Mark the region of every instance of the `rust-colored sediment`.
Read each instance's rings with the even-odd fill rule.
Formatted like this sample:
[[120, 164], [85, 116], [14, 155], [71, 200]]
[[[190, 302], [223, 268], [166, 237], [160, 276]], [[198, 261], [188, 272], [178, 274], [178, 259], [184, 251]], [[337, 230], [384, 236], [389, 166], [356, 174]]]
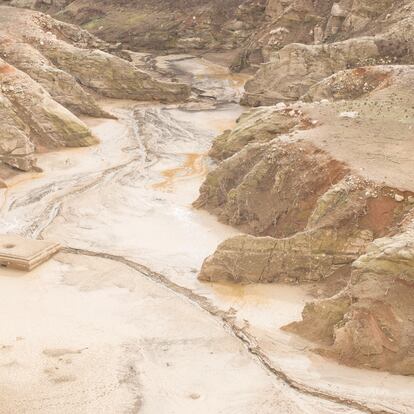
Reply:
[[165, 178], [161, 182], [157, 183], [152, 186], [155, 189], [165, 191], [172, 191], [174, 186], [175, 182], [180, 180], [199, 176], [203, 176], [207, 174], [207, 168], [204, 161], [205, 155], [197, 153], [189, 153], [185, 155], [184, 163], [181, 166], [164, 170], [161, 175]]
[[0, 74], [7, 74], [14, 73], [16, 71], [11, 65], [7, 64], [2, 64], [4, 65], [0, 65]]
[[393, 227], [399, 224], [408, 211], [407, 208], [406, 203], [398, 202], [393, 198], [393, 194], [396, 193], [403, 196], [407, 201], [407, 198], [413, 196], [412, 192], [398, 192], [388, 187], [382, 189], [380, 196], [373, 198], [369, 198], [367, 201], [367, 208], [366, 215], [361, 218], [360, 224], [362, 228], [366, 228], [372, 231], [375, 238], [383, 237], [389, 234]]

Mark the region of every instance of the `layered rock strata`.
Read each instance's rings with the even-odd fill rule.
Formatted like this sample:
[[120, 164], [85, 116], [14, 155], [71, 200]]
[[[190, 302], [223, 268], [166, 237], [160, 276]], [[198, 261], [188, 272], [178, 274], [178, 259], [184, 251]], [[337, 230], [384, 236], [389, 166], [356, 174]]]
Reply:
[[242, 45], [265, 17], [265, 0], [229, 0], [225, 2], [214, 0], [203, 1], [195, 0], [186, 1], [180, 0], [163, 0], [159, 1], [143, 0], [137, 0], [129, 2], [104, 0], [99, 2], [99, 8], [95, 2], [87, 0], [75, 1], [59, 1], [45, 2], [37, 0], [22, 1], [14, 0], [10, 3], [18, 6], [39, 9], [53, 14], [59, 19], [78, 24], [101, 38], [111, 41], [114, 37], [129, 50], [169, 51], [182, 52], [216, 50], [229, 50], [236, 49]]
[[113, 116], [101, 109], [96, 100], [97, 95], [114, 98], [171, 102], [187, 99], [191, 91], [187, 85], [156, 80], [147, 73], [136, 68], [134, 64], [123, 58], [121, 51], [95, 38], [90, 34], [71, 25], [57, 21], [41, 13], [10, 7], [0, 6], [0, 109], [4, 123], [0, 136], [0, 156], [3, 163], [26, 172], [35, 166], [35, 151], [68, 146], [84, 146], [96, 144], [97, 140], [82, 121], [75, 115], [87, 115], [97, 117], [109, 117]]
[[[167, 1], [137, 0], [129, 2], [102, 0], [98, 6], [89, 0], [66, 1], [20, 0], [2, 0], [7, 4], [46, 11], [61, 20], [81, 25], [103, 39], [109, 40], [116, 39], [129, 50], [207, 54], [228, 64], [235, 71], [260, 69], [257, 78], [248, 84], [244, 102], [249, 105], [270, 104], [283, 97], [288, 100], [290, 95], [285, 89], [291, 80], [296, 84], [307, 70], [302, 61], [312, 62], [312, 55], [317, 60], [328, 60], [337, 68], [335, 49], [343, 49], [339, 57], [346, 63], [341, 69], [349, 68], [353, 63], [352, 56], [347, 56], [349, 48], [365, 50], [373, 48], [372, 43], [380, 40], [379, 51], [369, 58], [374, 65], [378, 60], [400, 62], [396, 59], [406, 47], [407, 42], [411, 43], [413, 5], [411, 0], [404, 0], [397, 4], [390, 0], [372, 1], [368, 0], [233, 0], [223, 3], [216, 0]], [[272, 76], [277, 72], [285, 72], [281, 86]], [[356, 44], [342, 46], [342, 42], [349, 39], [357, 40]], [[291, 62], [290, 67], [286, 67], [286, 62]], [[272, 88], [266, 88], [267, 81]], [[312, 47], [320, 45], [328, 48]], [[324, 72], [329, 71], [329, 67], [325, 67]], [[288, 45], [290, 49], [282, 51]], [[264, 61], [268, 64], [260, 66]]]
[[341, 71], [311, 86], [300, 102], [288, 105], [284, 104], [252, 110], [242, 116], [233, 130], [227, 131], [215, 140], [210, 155], [220, 163], [206, 178], [195, 206], [202, 207], [219, 216], [220, 220], [238, 227], [249, 234], [237, 236], [222, 243], [213, 255], [206, 259], [199, 275], [199, 280], [251, 283], [283, 282], [328, 284], [332, 281], [345, 288], [334, 296], [305, 306], [302, 322], [291, 325], [289, 329], [319, 343], [318, 351], [350, 365], [365, 366], [406, 374], [414, 374], [411, 355], [413, 326], [410, 296], [412, 277], [414, 189], [410, 165], [414, 165], [412, 131], [414, 124], [413, 102], [408, 91], [414, 80], [414, 70], [412, 66], [387, 65], [362, 67]]
[[86, 146], [95, 144], [99, 141], [91, 133], [87, 126], [68, 110], [56, 102], [44, 88], [23, 72], [8, 64], [0, 58], [0, 81], [1, 85], [0, 98], [3, 125], [0, 134], [1, 151], [0, 156], [1, 161], [11, 166], [24, 171], [32, 169], [35, 164], [34, 152], [36, 147], [47, 148]]
[[[115, 38], [129, 50], [166, 52], [205, 53], [213, 52], [212, 56], [217, 56], [217, 52], [236, 72], [251, 67], [256, 70], [262, 62], [271, 62], [270, 66], [265, 65], [260, 71], [257, 80], [249, 84], [245, 102], [250, 104], [273, 102], [276, 95], [278, 83], [272, 83], [272, 92], [267, 96], [268, 90], [263, 90], [264, 77], [272, 81], [268, 74], [276, 68], [275, 62], [280, 60], [278, 52], [290, 44], [315, 45], [327, 45], [353, 38], [361, 40], [355, 47], [368, 48], [370, 41], [381, 40], [393, 49], [403, 49], [412, 36], [412, 0], [406, 0], [396, 3], [390, 0], [268, 0], [231, 0], [224, 3], [216, 0], [201, 1], [197, 0], [186, 1], [178, 0], [170, 1], [136, 0], [128, 2], [107, 0], [99, 2], [99, 7], [89, 0], [70, 1], [66, 0], [2, 0], [7, 4], [38, 9], [52, 14], [59, 19], [81, 25], [103, 39], [111, 41]], [[317, 48], [308, 53], [298, 48], [282, 58], [293, 60], [289, 72], [295, 73], [294, 65], [298, 65], [297, 76], [301, 76], [300, 60], [309, 59], [309, 54], [320, 54]], [[387, 51], [381, 50], [379, 54], [385, 59], [393, 58], [394, 52], [388, 58]], [[293, 54], [304, 55], [298, 59], [294, 58]], [[341, 48], [341, 42], [334, 47]], [[333, 55], [331, 63], [336, 64]]]
[[[299, 43], [307, 45], [327, 44], [358, 37], [376, 35], [385, 33], [402, 19], [393, 17], [400, 11], [391, 0], [378, 1], [364, 0], [344, 0], [336, 1], [316, 0], [312, 1], [304, 0], [269, 0], [266, 5], [265, 16], [240, 53], [239, 58], [232, 66], [236, 69], [241, 69], [247, 65], [254, 65], [258, 63], [273, 61], [279, 50], [292, 43]], [[401, 17], [407, 18], [407, 13]], [[404, 2], [409, 5], [410, 1]]]
[[[272, 13], [281, 25], [275, 31], [276, 40], [269, 38], [267, 45], [263, 45], [262, 49], [267, 51], [264, 61], [254, 78], [246, 84], [246, 92], [242, 102], [250, 106], [271, 105], [281, 101], [295, 101], [308, 91], [311, 86], [336, 72], [365, 65], [402, 64], [410, 64], [414, 62], [412, 35], [414, 3], [406, 0], [398, 8], [393, 2], [386, 0], [380, 2], [364, 1], [351, 1], [327, 2], [331, 5], [329, 13], [323, 12], [321, 6], [302, 1], [286, 2], [273, 2]], [[289, 16], [298, 14], [298, 7], [304, 7], [300, 18], [290, 20]], [[305, 4], [313, 10], [308, 17], [304, 18]], [[310, 24], [315, 26], [309, 31], [302, 32]]]
[[303, 320], [289, 325], [285, 329], [299, 334], [319, 343], [317, 353], [338, 359], [340, 362], [355, 366], [367, 366], [372, 368], [385, 369], [395, 373], [406, 375], [414, 375], [414, 356], [412, 350], [414, 346], [414, 305], [412, 299], [414, 292], [414, 242], [413, 223], [412, 218], [404, 224], [400, 233], [393, 236], [378, 239], [369, 245], [366, 253], [358, 258], [353, 264], [352, 276], [347, 287], [334, 297], [307, 304], [303, 312]]

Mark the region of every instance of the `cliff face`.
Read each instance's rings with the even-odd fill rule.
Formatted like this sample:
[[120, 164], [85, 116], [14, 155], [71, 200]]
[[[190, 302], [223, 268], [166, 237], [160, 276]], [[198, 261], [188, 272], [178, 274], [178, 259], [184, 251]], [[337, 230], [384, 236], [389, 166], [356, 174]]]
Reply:
[[217, 214], [222, 221], [233, 225], [248, 233], [228, 240], [219, 245], [215, 253], [205, 260], [199, 276], [200, 280], [252, 283], [286, 282], [293, 283], [315, 282], [328, 284], [335, 280], [344, 290], [328, 299], [306, 305], [302, 322], [291, 325], [290, 329], [321, 344], [318, 351], [351, 365], [368, 366], [406, 374], [414, 374], [411, 354], [413, 325], [411, 317], [412, 271], [414, 190], [410, 165], [414, 165], [412, 134], [414, 123], [413, 101], [408, 92], [414, 80], [414, 69], [409, 65], [385, 65], [341, 71], [311, 86], [299, 102], [259, 108], [248, 112], [241, 117], [233, 130], [227, 131], [216, 139], [209, 154], [220, 163], [207, 177], [195, 205]]
[[169, 102], [185, 99], [191, 93], [187, 85], [157, 81], [148, 74], [139, 70], [130, 62], [109, 52], [116, 52], [121, 56], [121, 51], [95, 38], [88, 33], [68, 24], [59, 22], [43, 14], [10, 7], [0, 6], [0, 109], [4, 123], [0, 136], [0, 156], [2, 162], [16, 168], [27, 171], [34, 167], [36, 149], [91, 145], [97, 142], [85, 124], [75, 116], [81, 114], [98, 117], [111, 116], [101, 109], [92, 93], [113, 98], [120, 98], [140, 100], [157, 100]]

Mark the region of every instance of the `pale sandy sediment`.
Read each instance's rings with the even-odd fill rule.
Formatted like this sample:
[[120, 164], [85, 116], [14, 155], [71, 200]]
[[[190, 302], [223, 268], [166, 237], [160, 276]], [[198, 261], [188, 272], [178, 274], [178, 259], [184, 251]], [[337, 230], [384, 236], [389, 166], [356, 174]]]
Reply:
[[[395, 385], [401, 384], [410, 390], [410, 379], [365, 373], [350, 381], [356, 370], [341, 368], [306, 354], [306, 342], [297, 342], [277, 328], [297, 318], [308, 294], [299, 288], [259, 287], [229, 288], [198, 283], [195, 276], [204, 258], [219, 242], [237, 233], [207, 214], [195, 211], [191, 207], [208, 164], [198, 158], [196, 167], [180, 154], [204, 154], [213, 137], [240, 114], [241, 109], [235, 104], [222, 105], [213, 111], [188, 111], [177, 108], [131, 106], [130, 102], [105, 107], [115, 112], [119, 120], [87, 121], [102, 143], [96, 147], [40, 155], [39, 161], [45, 172], [36, 179], [23, 182], [9, 189], [0, 220], [5, 229], [30, 236], [58, 240], [71, 249], [26, 277], [1, 269], [0, 292], [6, 311], [1, 315], [0, 332], [4, 346], [1, 356], [0, 380], [5, 386], [0, 413], [38, 413], [121, 413], [125, 412], [212, 413], [273, 413], [277, 410], [284, 413], [353, 414], [360, 412], [409, 413], [413, 398]], [[165, 171], [174, 171], [166, 189], [153, 187], [165, 180]]]

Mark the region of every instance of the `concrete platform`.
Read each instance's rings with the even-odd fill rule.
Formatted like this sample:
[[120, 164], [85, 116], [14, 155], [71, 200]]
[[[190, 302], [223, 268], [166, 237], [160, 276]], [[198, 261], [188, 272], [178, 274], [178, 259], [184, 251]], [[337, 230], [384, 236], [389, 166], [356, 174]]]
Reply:
[[13, 235], [0, 235], [0, 265], [3, 266], [26, 271], [29, 271], [46, 261], [57, 252], [59, 251], [61, 247], [59, 243], [49, 241], [25, 239], [19, 236]]

